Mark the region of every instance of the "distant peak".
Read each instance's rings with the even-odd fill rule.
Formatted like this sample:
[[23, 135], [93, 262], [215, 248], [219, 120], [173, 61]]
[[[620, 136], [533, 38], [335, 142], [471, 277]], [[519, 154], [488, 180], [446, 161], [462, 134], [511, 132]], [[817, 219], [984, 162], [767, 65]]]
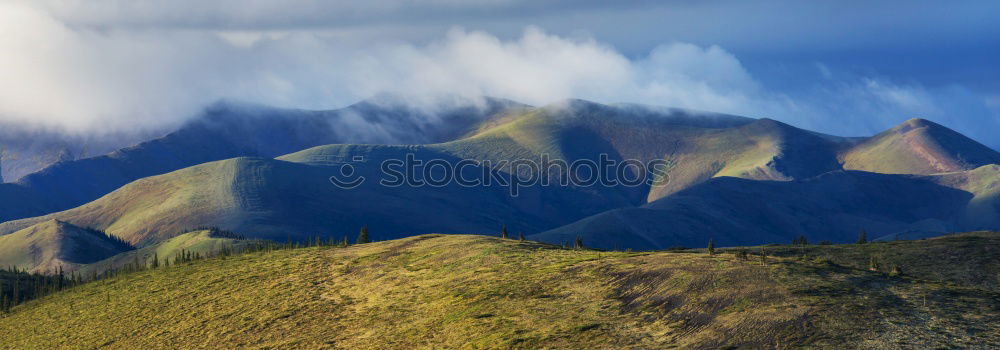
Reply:
[[528, 106], [518, 102], [506, 99], [489, 96], [468, 96], [456, 94], [431, 96], [407, 95], [385, 92], [381, 92], [373, 95], [351, 105], [351, 107], [358, 108], [370, 108], [409, 109], [428, 109], [428, 107], [439, 108], [461, 108], [475, 106], [487, 108], [497, 108], [521, 106]]
[[35, 225], [38, 227], [51, 228], [56, 230], [53, 232], [61, 232], [72, 231], [81, 228], [68, 222], [56, 219], [50, 219], [45, 221]]
[[52, 226], [61, 227], [65, 226], [69, 226], [70, 224], [64, 221], [53, 218], [45, 221], [40, 225]]
[[946, 128], [941, 125], [933, 122], [929, 120], [921, 118], [912, 118], [907, 120], [892, 128], [892, 130], [897, 132], [904, 133], [914, 129], [927, 128]]
[[770, 118], [764, 117], [760, 118], [758, 118], [756, 122], [760, 124], [773, 125], [788, 125], [786, 124], [781, 122]]
[[599, 103], [587, 100], [575, 98], [568, 98], [556, 102], [553, 104], [575, 107], [580, 106], [578, 107], [597, 106], [605, 106]]
[[904, 122], [905, 124], [916, 125], [931, 125], [935, 123], [929, 121], [929, 120], [917, 117], [913, 118], [910, 118]]
[[544, 106], [543, 109], [550, 110], [563, 110], [580, 111], [604, 108], [608, 108], [609, 106], [595, 102], [574, 98], [566, 98], [568, 99], [559, 100]]
[[754, 128], [762, 128], [772, 130], [776, 130], [799, 129], [780, 121], [769, 118], [763, 117], [765, 118], [759, 118], [748, 124], [749, 127]]
[[848, 169], [897, 174], [934, 174], [970, 170], [981, 166], [1000, 162], [1000, 154], [993, 150], [947, 127], [922, 118], [911, 118], [886, 131], [880, 133], [855, 146], [844, 155], [845, 163], [844, 167]]
[[209, 113], [217, 112], [221, 112], [233, 110], [250, 109], [272, 108], [270, 106], [258, 103], [242, 100], [227, 98], [223, 98], [209, 104], [205, 107], [205, 111]]

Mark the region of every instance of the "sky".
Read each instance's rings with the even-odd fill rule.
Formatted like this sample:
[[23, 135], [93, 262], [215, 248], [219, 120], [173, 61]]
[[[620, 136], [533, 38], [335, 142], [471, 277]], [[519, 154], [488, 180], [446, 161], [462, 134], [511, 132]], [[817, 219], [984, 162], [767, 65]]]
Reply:
[[106, 0], [0, 0], [0, 119], [86, 132], [164, 127], [177, 124], [221, 98], [285, 107], [316, 109], [337, 108], [383, 92], [409, 96], [414, 103], [432, 103], [439, 96], [496, 96], [540, 106], [568, 98], [581, 98], [605, 103], [632, 102], [772, 118], [804, 128], [842, 136], [869, 136], [915, 116], [936, 121], [997, 149], [1000, 145], [1000, 63], [1000, 3], [981, 1], [661, 1], [383, 0], [379, 1], [251, 0], [110, 1]]

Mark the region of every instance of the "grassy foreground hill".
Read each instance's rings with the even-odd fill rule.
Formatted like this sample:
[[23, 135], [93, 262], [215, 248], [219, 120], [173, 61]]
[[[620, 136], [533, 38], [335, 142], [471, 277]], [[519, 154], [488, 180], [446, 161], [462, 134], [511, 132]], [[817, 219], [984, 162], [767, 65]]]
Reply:
[[469, 235], [426, 235], [344, 248], [326, 247], [271, 251], [212, 259], [130, 274], [77, 287], [14, 308], [12, 313], [0, 318], [0, 346], [10, 348], [526, 348], [723, 348], [727, 347], [782, 348], [797, 346], [916, 348], [947, 347], [988, 348], [1000, 346], [1000, 293], [994, 288], [924, 273], [925, 268], [904, 268], [902, 276], [860, 269], [836, 259], [856, 254], [865, 259], [866, 248], [888, 247], [897, 255], [915, 262], [932, 247], [944, 248], [956, 257], [987, 254], [981, 259], [957, 259], [938, 266], [944, 276], [978, 269], [996, 275], [996, 266], [982, 262], [997, 260], [1000, 233], [982, 233], [924, 241], [846, 246], [809, 246], [829, 256], [789, 254], [786, 247], [766, 247], [769, 256], [763, 265], [756, 256], [744, 261], [731, 253], [711, 255], [701, 252], [608, 252], [568, 249], [536, 243]]

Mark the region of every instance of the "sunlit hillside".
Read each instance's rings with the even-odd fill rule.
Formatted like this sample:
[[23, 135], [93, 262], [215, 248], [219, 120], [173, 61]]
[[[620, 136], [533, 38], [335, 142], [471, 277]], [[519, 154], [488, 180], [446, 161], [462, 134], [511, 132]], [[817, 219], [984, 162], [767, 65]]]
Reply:
[[[916, 348], [1000, 346], [1000, 307], [996, 285], [955, 277], [952, 273], [997, 273], [996, 257], [1000, 236], [993, 232], [941, 239], [893, 244], [878, 243], [839, 246], [765, 247], [766, 259], [760, 260], [761, 247], [720, 250], [713, 256], [704, 251], [651, 252], [643, 253], [592, 251], [480, 236], [427, 235], [342, 248], [320, 247], [250, 253], [161, 267], [79, 286], [14, 308], [11, 314], [0, 317], [0, 345], [10, 348], [98, 347], [115, 348], [183, 347], [189, 348], [245, 347], [262, 348], [436, 348], [475, 347], [504, 348], [646, 348], [795, 347], [799, 346]], [[970, 258], [948, 260], [937, 269], [921, 259], [942, 257], [934, 251]], [[866, 265], [872, 255], [884, 260], [876, 269]]]

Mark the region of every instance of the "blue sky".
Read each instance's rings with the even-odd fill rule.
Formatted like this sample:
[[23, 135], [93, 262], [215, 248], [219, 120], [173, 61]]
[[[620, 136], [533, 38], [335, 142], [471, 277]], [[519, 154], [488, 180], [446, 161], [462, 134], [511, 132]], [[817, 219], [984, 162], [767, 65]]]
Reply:
[[13, 1], [0, 4], [0, 29], [10, 34], [0, 38], [0, 73], [9, 77], [0, 86], [0, 114], [7, 118], [85, 129], [98, 125], [145, 126], [174, 123], [216, 99], [232, 98], [290, 107], [335, 108], [380, 91], [414, 94], [414, 101], [432, 101], [435, 94], [490, 94], [540, 105], [571, 96], [606, 102], [640, 102], [775, 118], [798, 126], [840, 135], [869, 135], [912, 117], [930, 118], [1000, 149], [1000, 137], [1000, 57], [1000, 3], [980, 1], [562, 1], [491, 0], [476, 2], [447, 0], [366, 2], [289, 0], [159, 1], [97, 1]]

